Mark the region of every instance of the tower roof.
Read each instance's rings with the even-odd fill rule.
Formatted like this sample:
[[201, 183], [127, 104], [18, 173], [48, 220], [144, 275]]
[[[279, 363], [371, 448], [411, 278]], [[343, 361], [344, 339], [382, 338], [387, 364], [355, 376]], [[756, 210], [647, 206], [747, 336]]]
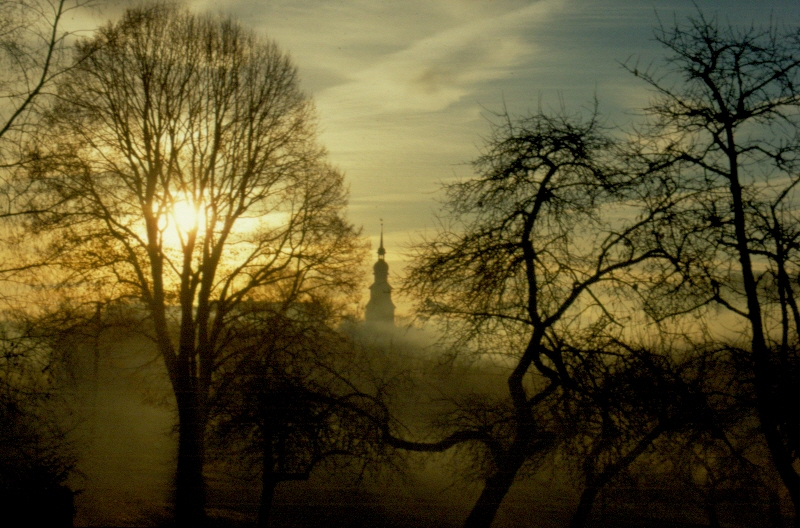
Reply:
[[378, 256], [381, 261], [385, 258], [385, 254], [386, 252], [383, 243], [383, 221], [381, 221], [380, 243], [380, 245], [378, 249]]
[[394, 324], [394, 313], [395, 307], [391, 299], [391, 293], [392, 289], [388, 282], [388, 264], [385, 260], [385, 250], [383, 242], [383, 222], [381, 219], [381, 226], [380, 245], [378, 251], [378, 258], [373, 267], [374, 277], [374, 281], [370, 288], [370, 299], [366, 306], [365, 317], [366, 321], [370, 323], [378, 323], [392, 325]]
[[385, 260], [379, 259], [373, 266], [374, 273], [378, 276], [388, 277], [388, 265]]

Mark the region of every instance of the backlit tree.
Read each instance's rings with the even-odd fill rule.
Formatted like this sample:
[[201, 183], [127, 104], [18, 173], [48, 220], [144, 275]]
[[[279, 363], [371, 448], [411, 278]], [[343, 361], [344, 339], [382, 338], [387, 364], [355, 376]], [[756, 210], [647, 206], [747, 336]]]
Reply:
[[347, 198], [342, 175], [326, 161], [324, 149], [317, 144], [313, 104], [300, 89], [296, 68], [274, 42], [260, 38], [229, 19], [195, 15], [173, 6], [157, 5], [129, 10], [118, 22], [110, 24], [79, 44], [74, 66], [59, 84], [59, 103], [50, 113], [50, 135], [42, 138], [41, 161], [30, 170], [32, 188], [54, 204], [26, 226], [41, 237], [43, 250], [56, 271], [49, 276], [68, 297], [99, 303], [127, 302], [142, 308], [143, 324], [162, 357], [174, 391], [178, 410], [179, 438], [176, 485], [176, 515], [179, 526], [200, 526], [204, 507], [203, 463], [205, 427], [219, 369], [236, 360], [230, 346], [246, 304], [289, 315], [292, 306], [352, 292], [359, 276], [362, 248], [355, 229], [343, 218]]

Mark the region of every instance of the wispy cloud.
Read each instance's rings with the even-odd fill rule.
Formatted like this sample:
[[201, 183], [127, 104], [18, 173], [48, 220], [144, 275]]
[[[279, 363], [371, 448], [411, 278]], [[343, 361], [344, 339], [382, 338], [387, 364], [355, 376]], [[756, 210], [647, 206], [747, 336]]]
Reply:
[[443, 110], [467, 96], [477, 84], [503, 77], [509, 71], [529, 60], [536, 51], [535, 46], [524, 36], [533, 23], [542, 21], [557, 2], [543, 1], [497, 14], [478, 13], [478, 18], [465, 21], [414, 41], [403, 49], [383, 55], [374, 56], [374, 63], [359, 71], [352, 73], [350, 81], [324, 90], [316, 96], [318, 105], [330, 119], [357, 119], [365, 115], [371, 116], [409, 112], [434, 112]]

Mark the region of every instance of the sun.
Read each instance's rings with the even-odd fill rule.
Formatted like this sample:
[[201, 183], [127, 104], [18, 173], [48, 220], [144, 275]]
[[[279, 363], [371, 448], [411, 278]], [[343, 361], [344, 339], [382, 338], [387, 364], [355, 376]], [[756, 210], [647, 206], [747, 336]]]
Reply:
[[163, 222], [160, 222], [162, 242], [165, 247], [176, 249], [180, 249], [186, 241], [189, 234], [194, 233], [200, 238], [204, 234], [206, 226], [205, 217], [205, 208], [202, 202], [197, 203], [190, 198], [180, 198], [173, 202], [170, 208], [162, 218]]
[[201, 218], [203, 209], [202, 204], [196, 204], [190, 199], [182, 199], [173, 203], [171, 214], [170, 222], [180, 233], [185, 234], [195, 230], [202, 226]]

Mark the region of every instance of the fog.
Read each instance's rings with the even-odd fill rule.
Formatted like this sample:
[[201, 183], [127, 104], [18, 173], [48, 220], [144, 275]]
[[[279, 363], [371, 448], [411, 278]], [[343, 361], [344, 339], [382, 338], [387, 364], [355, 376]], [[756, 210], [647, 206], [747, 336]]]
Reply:
[[134, 335], [105, 336], [73, 355], [73, 375], [68, 385], [74, 404], [78, 424], [72, 433], [78, 456], [77, 470], [69, 486], [77, 491], [75, 526], [101, 526], [106, 525], [135, 526], [148, 524], [166, 516], [169, 506], [176, 455], [175, 412], [163, 364], [145, 339]]
[[[93, 319], [70, 330], [78, 337], [62, 339], [54, 346], [61, 351], [48, 373], [57, 380], [53, 397], [45, 403], [69, 431], [64, 446], [77, 460], [66, 484], [75, 494], [75, 526], [172, 526], [178, 437], [174, 394], [155, 346], [128, 317], [123, 324], [110, 315], [107, 326], [95, 336]], [[321, 463], [305, 480], [278, 483], [269, 517], [271, 527], [461, 527], [479, 497], [492, 466], [482, 442], [462, 442], [436, 454], [380, 447], [380, 455], [365, 461], [339, 457], [336, 463]], [[355, 352], [331, 358], [330, 365], [364, 394], [378, 394], [391, 413], [394, 435], [412, 442], [436, 443], [458, 428], [470, 428], [479, 419], [497, 420], [508, 406], [508, 358], [448, 348], [432, 328], [396, 328], [351, 321], [338, 329]], [[768, 466], [755, 479], [737, 469], [734, 462], [713, 451], [713, 441], [691, 441], [678, 429], [658, 441], [598, 494], [590, 526], [675, 526], [707, 526], [710, 496], [720, 522], [731, 527], [768, 526], [780, 514], [787, 515], [788, 498], [777, 488], [769, 488]], [[584, 454], [569, 445], [571, 437], [581, 438], [580, 424], [573, 425], [554, 448], [534, 457], [522, 470], [504, 499], [492, 526], [550, 528], [569, 525], [582, 491]], [[209, 446], [204, 470], [208, 501], [206, 509], [210, 526], [255, 526], [261, 498], [260, 467], [250, 466], [234, 453], [238, 445]], [[747, 429], [753, 424], [742, 418], [730, 431], [753, 461], [763, 460], [761, 440]], [[736, 325], [718, 331], [736, 337]]]
[[[63, 390], [72, 409], [75, 426], [70, 434], [79, 461], [68, 483], [75, 492], [75, 526], [163, 526], [169, 524], [177, 446], [175, 405], [165, 370], [152, 345], [140, 335], [110, 331], [97, 340], [81, 346], [71, 354], [69, 375]], [[468, 455], [456, 448], [443, 453], [398, 453], [387, 467], [369, 466], [363, 474], [320, 468], [308, 481], [281, 483], [277, 488], [271, 518], [272, 526], [460, 526], [481, 490], [471, 473]], [[380, 349], [370, 367], [376, 375], [395, 378], [390, 402], [408, 437], [430, 441], [436, 434], [428, 424], [453, 399], [469, 390], [500, 394], [505, 385], [503, 368], [447, 361], [429, 334], [420, 330], [381, 332], [358, 327], [359, 337]], [[566, 481], [550, 472], [514, 486], [493, 527], [517, 527], [523, 518], [530, 526], [557, 527], [567, 522], [577, 496]], [[260, 490], [258, 481], [243, 480], [225, 465], [211, 461], [206, 468], [209, 519], [225, 526], [251, 526], [257, 513]], [[535, 524], [529, 524], [535, 511]]]

